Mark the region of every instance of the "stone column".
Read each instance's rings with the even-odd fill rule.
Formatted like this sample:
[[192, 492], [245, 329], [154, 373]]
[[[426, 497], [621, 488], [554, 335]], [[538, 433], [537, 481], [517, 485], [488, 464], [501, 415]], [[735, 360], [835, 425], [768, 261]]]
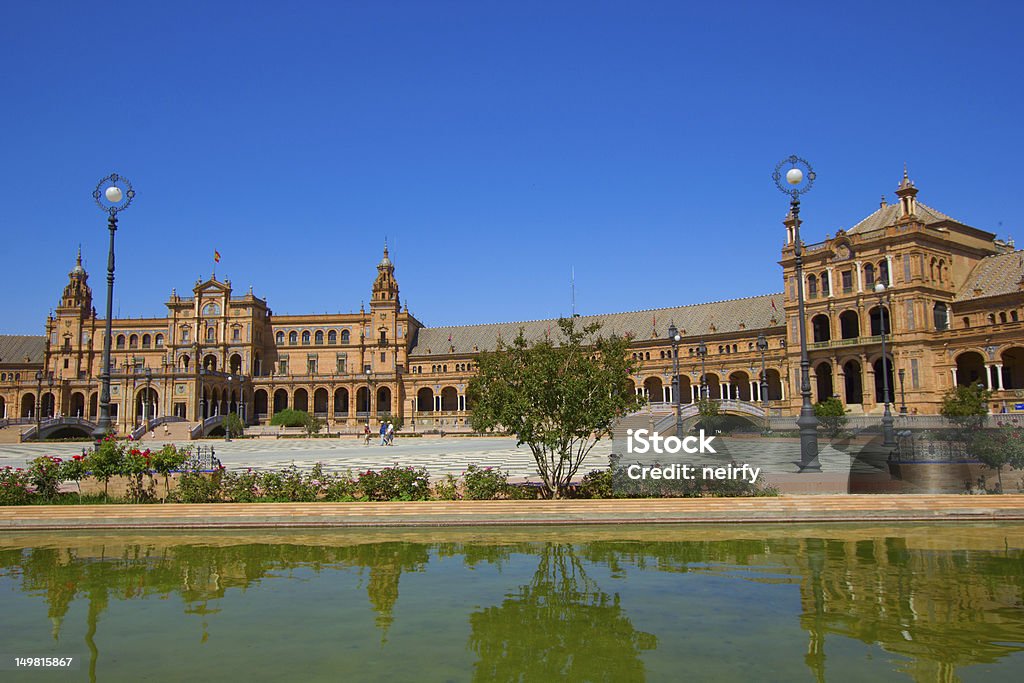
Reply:
[[831, 298], [834, 296], [835, 287], [833, 270], [830, 265], [826, 270], [828, 274], [828, 297]]
[[759, 386], [758, 382], [754, 380], [750, 380], [750, 396], [752, 402], [761, 400], [758, 394]]
[[1002, 372], [1003, 366], [1001, 363], [997, 363], [993, 366], [996, 368], [996, 373], [995, 390], [1002, 390], [1004, 389], [1002, 381]]
[[855, 265], [857, 280], [857, 292], [863, 292], [863, 285], [862, 262], [856, 260]]

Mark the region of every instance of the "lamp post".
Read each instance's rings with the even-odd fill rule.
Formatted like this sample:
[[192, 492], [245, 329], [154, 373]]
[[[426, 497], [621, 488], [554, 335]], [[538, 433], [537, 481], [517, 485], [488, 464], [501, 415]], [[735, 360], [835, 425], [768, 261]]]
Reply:
[[143, 401], [144, 421], [147, 433], [149, 430], [149, 423], [152, 416], [151, 401], [151, 388], [152, 372], [151, 368], [147, 367], [145, 369], [146, 387], [145, 400]]
[[41, 417], [42, 395], [42, 385], [43, 371], [36, 371], [37, 389], [35, 410], [37, 426], [36, 439], [40, 441], [41, 429]]
[[115, 264], [114, 244], [117, 227], [117, 214], [127, 208], [134, 199], [135, 193], [129, 181], [115, 172], [100, 181], [93, 193], [93, 198], [102, 211], [108, 214], [109, 245], [107, 271], [107, 292], [104, 342], [101, 373], [101, 390], [99, 402], [100, 413], [97, 425], [93, 432], [97, 447], [111, 427], [110, 410], [110, 353], [112, 342], [112, 304]]
[[769, 345], [765, 336], [762, 332], [757, 338], [756, 343], [756, 347], [760, 353], [761, 357], [761, 368], [759, 388], [760, 397], [764, 413], [765, 420], [763, 433], [767, 434], [769, 430], [769, 423], [767, 391], [766, 361], [765, 356]]
[[231, 441], [230, 436], [230, 429], [231, 401], [232, 395], [231, 390], [233, 377], [229, 374], [227, 377], [227, 393], [228, 397], [227, 406], [227, 414], [225, 417], [225, 436], [224, 440], [227, 442]]
[[209, 407], [205, 392], [205, 379], [206, 371], [205, 367], [200, 367], [199, 372], [200, 379], [199, 384], [199, 398], [200, 409], [199, 422], [203, 423], [208, 416], [208, 411]]
[[887, 308], [885, 308], [887, 287], [883, 282], [878, 282], [875, 286], [875, 291], [879, 297], [879, 312], [882, 355], [883, 398], [884, 408], [882, 420], [883, 438], [883, 445], [889, 446], [896, 445], [893, 425], [894, 419], [890, 410], [890, 390], [888, 378], [888, 370], [889, 366], [886, 349], [886, 341], [887, 331], [891, 317]]
[[48, 391], [50, 396], [51, 402], [51, 413], [49, 417], [52, 418], [55, 416], [55, 399], [53, 393], [53, 387], [55, 382], [54, 378], [52, 374], [50, 374], [47, 379]]
[[901, 401], [900, 414], [904, 416], [907, 414], [907, 407], [905, 403], [905, 369], [901, 367], [898, 371], [900, 386]]
[[[811, 401], [810, 364], [808, 353], [804, 295], [802, 245], [799, 229], [800, 195], [810, 190], [816, 177], [815, 173], [807, 161], [792, 154], [777, 165], [773, 174], [773, 179], [779, 190], [790, 196], [790, 210], [794, 227], [793, 240], [798, 299], [798, 326], [801, 355], [800, 367], [802, 404], [799, 417], [796, 421], [800, 432], [800, 442], [801, 458], [799, 466], [801, 472], [807, 470], [820, 471], [821, 467], [818, 457], [817, 430], [818, 421], [814, 413]], [[782, 170], [785, 165], [789, 166], [784, 175]]]
[[706, 365], [707, 347], [704, 341], [701, 340], [697, 348], [697, 354], [701, 360], [700, 394], [701, 400], [706, 400], [708, 397], [708, 390], [706, 378]]
[[372, 368], [368, 367], [365, 370], [368, 384], [368, 388], [367, 419], [367, 428], [369, 428], [371, 423], [371, 417], [373, 401], [373, 385]]
[[676, 435], [679, 439], [683, 437], [681, 408], [679, 365], [678, 348], [681, 337], [673, 321], [668, 328], [668, 335], [671, 343], [671, 347], [673, 363], [673, 370], [672, 387], [676, 418]]

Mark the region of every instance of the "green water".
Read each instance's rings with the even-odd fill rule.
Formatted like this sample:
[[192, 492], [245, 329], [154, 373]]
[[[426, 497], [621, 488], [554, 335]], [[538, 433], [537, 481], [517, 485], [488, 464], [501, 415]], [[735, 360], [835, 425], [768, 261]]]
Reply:
[[1024, 524], [883, 526], [647, 527], [516, 529], [395, 530], [8, 534], [0, 540], [0, 655], [73, 657], [77, 670], [0, 671], [0, 680], [199, 681], [834, 681], [999, 681], [1024, 679]]

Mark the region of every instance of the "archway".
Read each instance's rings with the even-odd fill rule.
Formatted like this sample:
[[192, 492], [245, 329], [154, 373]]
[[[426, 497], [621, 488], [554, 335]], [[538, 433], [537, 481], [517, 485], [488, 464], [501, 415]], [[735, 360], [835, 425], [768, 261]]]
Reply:
[[392, 413], [392, 395], [390, 387], [386, 386], [382, 386], [377, 389], [376, 396], [377, 413]]
[[22, 397], [21, 404], [21, 410], [20, 417], [24, 418], [33, 417], [35, 414], [35, 396], [32, 394], [26, 394]]
[[707, 373], [705, 378], [707, 397], [713, 399], [722, 399], [720, 381], [718, 375], [714, 373]]
[[274, 413], [280, 412], [288, 408], [288, 394], [286, 390], [281, 388], [274, 391], [273, 406]]
[[[77, 391], [72, 393], [70, 400], [69, 413], [71, 417], [86, 418], [86, 399], [84, 393], [78, 392]], [[2, 415], [4, 411], [0, 410], [0, 415]]]
[[845, 401], [846, 405], [863, 404], [863, 386], [862, 369], [860, 363], [855, 360], [849, 360], [843, 365]]
[[662, 380], [658, 377], [651, 376], [644, 380], [644, 388], [645, 394], [649, 402], [654, 403], [659, 403], [664, 402], [664, 397]]
[[7, 406], [6, 401], [3, 396], [0, 396], [0, 419], [7, 419]]
[[871, 336], [881, 336], [883, 333], [887, 335], [891, 333], [892, 329], [889, 313], [887, 308], [883, 306], [876, 306], [869, 311]]
[[693, 402], [693, 391], [690, 378], [688, 375], [680, 375], [677, 379], [679, 394], [679, 399], [681, 403], [688, 404]]
[[1005, 389], [1024, 389], [1024, 348], [1018, 347], [1013, 347], [1005, 351], [1001, 354], [1002, 368], [1002, 387]]
[[309, 404], [309, 395], [305, 388], [299, 388], [295, 390], [293, 398], [293, 405], [294, 409], [299, 411], [308, 412]]
[[98, 395], [96, 392], [92, 392], [90, 396], [89, 403], [89, 418], [94, 421], [98, 415]]
[[326, 388], [321, 387], [314, 390], [313, 401], [313, 412], [316, 414], [325, 414], [328, 412], [329, 394]]
[[458, 391], [453, 387], [449, 386], [443, 388], [441, 392], [441, 411], [458, 411]]
[[984, 359], [980, 353], [974, 352], [966, 352], [956, 356], [956, 371], [957, 385], [962, 386], [970, 386], [982, 383], [987, 388], [990, 383], [986, 375]]
[[360, 413], [370, 413], [370, 391], [368, 386], [362, 386], [357, 389], [356, 400], [356, 410]]
[[420, 389], [419, 389], [416, 395], [416, 410], [419, 412], [433, 412], [434, 408], [434, 394], [431, 388], [425, 387]]
[[[875, 381], [875, 397], [876, 403], [881, 404], [885, 401], [884, 392], [882, 358], [878, 358], [873, 364]], [[894, 398], [894, 376], [892, 358], [887, 356], [885, 364], [886, 377], [888, 385], [888, 399], [890, 404], [895, 403]]]
[[750, 384], [750, 377], [748, 373], [744, 371], [737, 371], [729, 375], [729, 382], [731, 386], [731, 394], [732, 398], [748, 402], [752, 400]]
[[816, 402], [822, 402], [832, 397], [834, 393], [833, 376], [831, 363], [826, 362], [822, 362], [815, 367], [815, 376]]
[[773, 369], [766, 369], [767, 391], [767, 400], [774, 401], [782, 400], [782, 383], [780, 371]]
[[218, 388], [214, 388], [212, 391], [211, 400], [211, 405], [209, 415], [214, 416], [222, 414], [221, 395]]
[[135, 402], [135, 420], [153, 419], [157, 416], [158, 394], [155, 388], [150, 387], [141, 389], [136, 393]]
[[241, 355], [236, 353], [231, 356], [229, 362], [230, 372], [235, 375], [241, 374], [242, 364], [242, 359]]
[[257, 389], [254, 393], [253, 399], [254, 403], [253, 407], [257, 418], [258, 419], [265, 417], [268, 411], [268, 395], [266, 390], [262, 389]]
[[840, 314], [841, 339], [857, 339], [860, 335], [859, 324], [860, 322], [858, 312], [851, 310], [847, 310]]
[[217, 360], [216, 356], [212, 354], [209, 354], [204, 357], [203, 362], [203, 368], [214, 373], [217, 369]]
[[334, 394], [334, 401], [333, 410], [335, 415], [347, 415], [349, 411], [349, 393], [347, 389], [343, 387], [337, 388]]
[[42, 410], [41, 415], [45, 418], [51, 418], [55, 416], [55, 407], [56, 403], [54, 394], [51, 392], [45, 392], [42, 397]]
[[813, 337], [813, 341], [817, 343], [830, 341], [831, 337], [830, 318], [824, 314], [818, 314], [811, 319]]

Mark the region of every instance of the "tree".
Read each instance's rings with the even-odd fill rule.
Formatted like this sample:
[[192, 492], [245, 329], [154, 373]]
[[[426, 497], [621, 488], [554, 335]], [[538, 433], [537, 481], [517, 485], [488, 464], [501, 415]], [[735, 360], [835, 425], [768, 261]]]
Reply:
[[305, 422], [303, 425], [306, 434], [311, 437], [320, 433], [324, 426], [324, 420], [309, 414], [308, 413]]
[[709, 398], [702, 398], [697, 402], [698, 412], [702, 429], [708, 434], [716, 434], [725, 425], [725, 418], [720, 411], [720, 407], [718, 402]]
[[991, 393], [985, 389], [982, 384], [967, 386], [957, 386], [950, 389], [944, 396], [940, 410], [940, 414], [952, 423], [955, 428], [951, 436], [951, 440], [967, 444], [970, 440], [972, 433], [984, 427], [988, 413], [988, 401]]
[[561, 340], [546, 338], [532, 343], [527, 342], [523, 329], [509, 346], [500, 339], [496, 351], [482, 353], [478, 360], [478, 373], [470, 383], [468, 392], [474, 408], [470, 424], [478, 431], [504, 430], [515, 434], [519, 445], [527, 445], [532, 451], [546, 498], [561, 498], [587, 455], [601, 438], [610, 434], [614, 422], [638, 407], [640, 403], [629, 382], [635, 363], [627, 354], [628, 340], [615, 336], [606, 338], [596, 335], [601, 325], [593, 324], [577, 329], [575, 319], [559, 319], [558, 324]]
[[238, 414], [234, 412], [232, 412], [226, 416], [224, 424], [225, 430], [230, 438], [235, 438], [241, 436], [244, 432], [244, 426]]
[[1016, 468], [1024, 467], [1024, 429], [1008, 425], [1004, 425], [997, 429], [981, 430], [972, 433], [969, 449], [972, 454], [988, 468], [996, 471], [999, 493], [1003, 491], [1001, 475], [1001, 469], [1006, 465]]
[[270, 421], [271, 425], [290, 427], [305, 427], [308, 423], [311, 416], [305, 411], [290, 409], [286, 409], [275, 412]]
[[833, 396], [817, 403], [813, 407], [814, 413], [826, 434], [831, 438], [837, 438], [844, 430], [848, 421], [845, 407], [838, 398]]

